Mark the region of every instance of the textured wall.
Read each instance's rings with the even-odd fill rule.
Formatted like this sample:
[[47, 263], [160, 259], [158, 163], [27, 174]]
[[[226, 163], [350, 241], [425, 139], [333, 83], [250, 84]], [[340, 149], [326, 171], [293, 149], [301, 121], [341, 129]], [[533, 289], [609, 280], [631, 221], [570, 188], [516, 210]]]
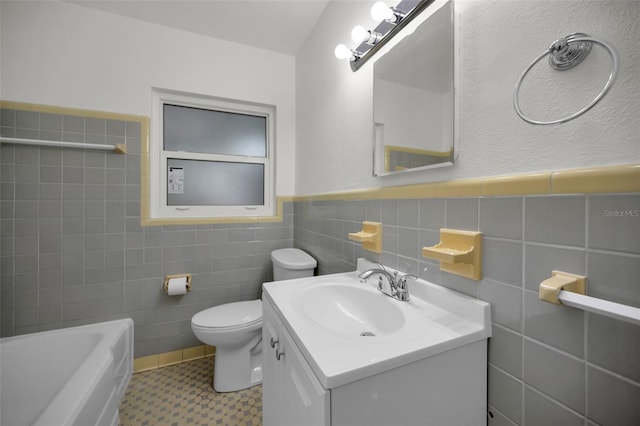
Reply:
[[[337, 60], [331, 53], [336, 44], [349, 42], [351, 28], [356, 25], [373, 26], [368, 14], [370, 2], [330, 2], [321, 20], [297, 58], [297, 102], [296, 195], [301, 195], [466, 177], [480, 177], [531, 171], [556, 170], [586, 166], [638, 162], [640, 158], [640, 121], [636, 119], [640, 104], [640, 51], [637, 41], [640, 37], [640, 1], [525, 1], [493, 0], [473, 1], [455, 0], [459, 23], [457, 40], [459, 51], [457, 62], [458, 159], [454, 167], [378, 179], [371, 178], [372, 104], [372, 60], [353, 74], [346, 62]], [[515, 83], [528, 64], [556, 39], [578, 30], [613, 43], [621, 58], [620, 74], [610, 93], [586, 115], [562, 125], [542, 127], [530, 125], [518, 118], [513, 109], [512, 99]], [[553, 117], [567, 115], [587, 104], [604, 87], [611, 60], [602, 48], [595, 46], [586, 61], [578, 67], [565, 73], [551, 72], [544, 60], [525, 81], [522, 93], [522, 108], [537, 117]]]
[[[301, 201], [294, 204], [294, 244], [317, 257], [321, 274], [354, 270], [357, 257], [365, 257], [491, 303], [493, 334], [489, 342], [489, 425], [586, 425], [637, 426], [640, 419], [640, 327], [568, 307], [552, 305], [538, 300], [537, 287], [554, 269], [587, 276], [589, 295], [640, 308], [640, 243], [638, 239], [640, 232], [640, 193], [591, 195], [442, 198], [370, 201]], [[441, 227], [483, 231], [483, 279], [478, 282], [440, 271], [438, 264], [421, 256], [421, 247], [436, 245]], [[347, 233], [360, 231], [364, 219], [383, 222], [383, 253], [379, 255], [362, 250], [359, 244], [346, 239]], [[614, 211], [629, 211], [629, 216], [614, 216]]]

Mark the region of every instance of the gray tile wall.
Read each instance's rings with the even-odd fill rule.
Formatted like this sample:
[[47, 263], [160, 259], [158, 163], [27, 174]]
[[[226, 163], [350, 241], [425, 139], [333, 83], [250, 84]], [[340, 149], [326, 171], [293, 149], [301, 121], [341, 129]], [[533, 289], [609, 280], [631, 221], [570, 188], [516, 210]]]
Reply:
[[[258, 297], [262, 282], [272, 280], [270, 253], [273, 249], [293, 246], [293, 203], [285, 203], [283, 223], [261, 224], [140, 227], [140, 123], [6, 109], [0, 109], [0, 131], [3, 136], [107, 144], [126, 143], [129, 154], [2, 144], [0, 151], [0, 332], [2, 337], [127, 317], [133, 318], [135, 323], [135, 357], [171, 351], [200, 344], [191, 333], [190, 319], [199, 310], [222, 303]], [[165, 274], [193, 273], [193, 291], [182, 297], [168, 297], [161, 291]]]
[[[587, 276], [590, 295], [640, 308], [640, 194], [610, 194], [405, 200], [296, 202], [294, 206], [294, 243], [318, 259], [322, 274], [354, 270], [357, 257], [363, 256], [492, 303], [493, 335], [489, 342], [488, 425], [590, 425], [639, 426], [640, 419], [640, 327], [568, 307], [552, 305], [538, 300], [537, 287], [555, 269]], [[437, 263], [421, 257], [420, 247], [438, 243], [440, 227], [482, 231], [484, 235], [483, 279], [478, 282], [441, 272]], [[346, 234], [360, 230], [363, 219], [383, 222], [383, 253], [379, 255], [362, 250], [359, 243], [349, 241]]]

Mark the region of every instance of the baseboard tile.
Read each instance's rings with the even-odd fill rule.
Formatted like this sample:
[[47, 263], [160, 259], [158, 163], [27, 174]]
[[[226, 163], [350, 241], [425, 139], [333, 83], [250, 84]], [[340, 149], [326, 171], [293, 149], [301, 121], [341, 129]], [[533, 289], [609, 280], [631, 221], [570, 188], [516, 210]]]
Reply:
[[201, 346], [192, 347], [174, 351], [141, 357], [134, 359], [134, 373], [152, 370], [201, 358], [213, 356], [215, 355], [215, 347], [207, 345], [199, 345]]

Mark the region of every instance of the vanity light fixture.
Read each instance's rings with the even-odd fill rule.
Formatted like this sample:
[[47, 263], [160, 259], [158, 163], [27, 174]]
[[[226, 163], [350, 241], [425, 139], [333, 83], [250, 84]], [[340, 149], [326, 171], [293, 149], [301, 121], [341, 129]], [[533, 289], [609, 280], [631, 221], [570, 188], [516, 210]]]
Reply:
[[355, 72], [388, 41], [421, 12], [426, 9], [429, 5], [435, 2], [435, 0], [401, 0], [396, 7], [389, 7], [382, 1], [376, 2], [371, 9], [371, 15], [373, 19], [381, 22], [372, 30], [367, 30], [361, 26], [356, 26], [352, 31], [351, 36], [354, 41], [359, 44], [355, 49], [351, 49], [343, 44], [339, 44], [335, 49], [334, 53], [337, 59], [349, 59], [351, 69]]

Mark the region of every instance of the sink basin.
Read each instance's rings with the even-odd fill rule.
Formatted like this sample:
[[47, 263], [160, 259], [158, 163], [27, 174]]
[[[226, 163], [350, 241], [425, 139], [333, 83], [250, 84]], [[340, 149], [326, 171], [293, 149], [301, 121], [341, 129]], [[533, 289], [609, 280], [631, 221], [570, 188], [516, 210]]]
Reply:
[[369, 337], [387, 335], [399, 331], [405, 323], [405, 317], [400, 308], [393, 304], [389, 297], [376, 290], [362, 284], [358, 285], [353, 285], [338, 283], [328, 283], [322, 286], [311, 287], [300, 293], [298, 297], [300, 310], [304, 315], [317, 324], [345, 336], [358, 336]]

